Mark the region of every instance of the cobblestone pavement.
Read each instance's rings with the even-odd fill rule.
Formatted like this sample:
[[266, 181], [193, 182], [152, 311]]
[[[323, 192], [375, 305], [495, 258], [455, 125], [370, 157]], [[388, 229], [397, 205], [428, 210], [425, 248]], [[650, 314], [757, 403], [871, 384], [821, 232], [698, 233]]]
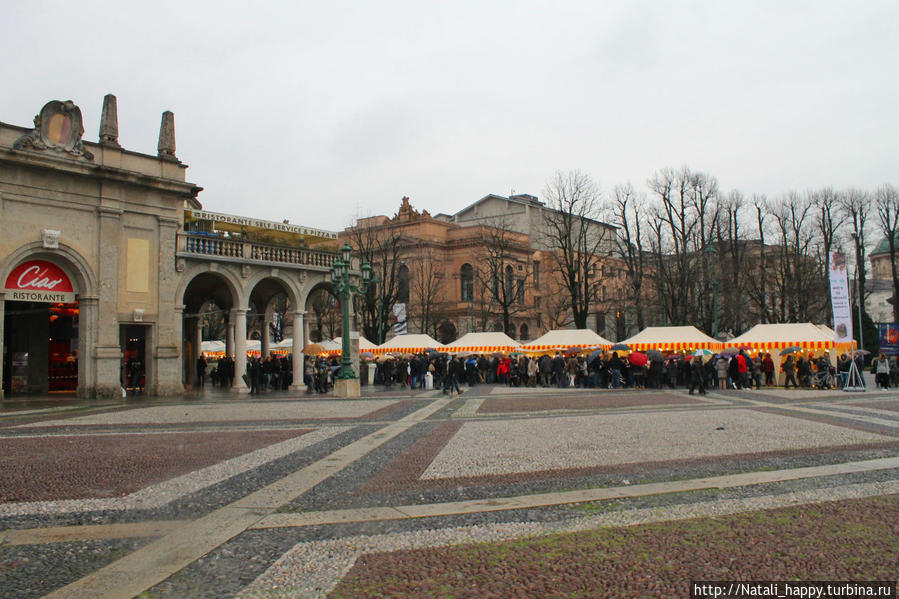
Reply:
[[140, 398], [104, 403], [45, 398], [0, 405], [0, 596], [5, 597], [460, 597], [687, 597], [689, 580], [766, 579], [895, 580], [899, 567], [899, 402], [898, 392], [722, 391], [693, 397], [684, 391], [512, 389], [478, 385], [452, 397], [433, 391], [374, 388], [355, 400], [304, 394], [269, 394], [257, 399], [212, 392], [179, 399]]

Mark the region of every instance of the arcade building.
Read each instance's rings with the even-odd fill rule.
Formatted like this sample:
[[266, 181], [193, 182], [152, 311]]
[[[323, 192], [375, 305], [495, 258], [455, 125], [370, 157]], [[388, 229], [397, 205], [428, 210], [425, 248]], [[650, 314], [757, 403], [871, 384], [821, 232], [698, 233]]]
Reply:
[[[195, 364], [203, 337], [196, 315], [200, 306], [213, 301], [226, 315], [228, 353], [234, 356], [236, 373], [246, 370], [246, 314], [257, 313], [267, 324], [275, 299], [290, 306], [290, 329], [296, 359], [308, 336], [304, 321], [306, 299], [315, 288], [329, 284], [337, 234], [291, 225], [205, 214], [207, 220], [229, 221], [233, 234], [198, 226], [205, 212], [197, 197], [202, 188], [186, 180], [186, 166], [176, 157], [174, 114], [163, 112], [156, 156], [127, 150], [119, 145], [116, 98], [108, 94], [104, 99], [97, 144], [83, 140], [82, 111], [71, 101], [50, 101], [39, 110], [32, 129], [0, 122], [0, 364], [1, 400], [63, 392], [85, 398], [120, 397], [127, 384], [151, 395], [180, 395], [196, 378]], [[247, 391], [241, 377], [235, 377], [232, 391]], [[294, 370], [294, 383], [301, 384], [302, 368]], [[252, 239], [247, 231], [266, 231]]]

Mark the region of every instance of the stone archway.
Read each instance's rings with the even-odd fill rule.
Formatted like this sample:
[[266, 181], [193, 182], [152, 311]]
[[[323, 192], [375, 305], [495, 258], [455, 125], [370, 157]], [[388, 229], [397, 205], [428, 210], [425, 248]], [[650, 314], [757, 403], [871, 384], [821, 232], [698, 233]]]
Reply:
[[21, 247], [0, 262], [0, 279], [7, 291], [0, 296], [0, 353], [3, 357], [0, 367], [0, 400], [9, 392], [38, 393], [57, 391], [77, 393], [80, 397], [91, 397], [119, 389], [116, 369], [100, 369], [98, 360], [92, 360], [99, 337], [104, 331], [99, 321], [96, 278], [87, 261], [74, 249], [64, 244], [49, 249], [37, 242]]
[[[235, 337], [238, 333], [246, 336], [245, 313], [240, 314], [240, 296], [236, 282], [223, 272], [202, 270], [186, 277], [180, 295], [182, 302], [182, 383], [193, 386], [198, 383], [198, 360], [203, 350], [203, 342], [218, 341], [223, 342], [223, 350], [210, 355], [208, 367], [217, 374], [211, 379], [223, 387], [231, 387], [236, 379], [242, 382], [235, 374], [237, 345]], [[241, 328], [240, 320], [244, 321]]]
[[312, 342], [319, 342], [325, 339], [331, 339], [342, 334], [340, 327], [342, 326], [339, 300], [334, 293], [333, 286], [330, 282], [320, 282], [313, 286], [307, 296], [304, 308], [307, 315], [306, 321], [308, 333], [307, 338]]

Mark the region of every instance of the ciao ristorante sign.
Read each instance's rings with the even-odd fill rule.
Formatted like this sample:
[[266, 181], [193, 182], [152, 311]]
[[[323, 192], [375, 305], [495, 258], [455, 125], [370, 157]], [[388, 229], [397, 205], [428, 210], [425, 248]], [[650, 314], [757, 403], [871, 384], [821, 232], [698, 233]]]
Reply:
[[75, 295], [71, 282], [62, 269], [50, 262], [38, 260], [24, 262], [15, 268], [6, 279], [4, 291], [6, 301], [22, 301], [64, 303], [71, 303], [75, 301]]

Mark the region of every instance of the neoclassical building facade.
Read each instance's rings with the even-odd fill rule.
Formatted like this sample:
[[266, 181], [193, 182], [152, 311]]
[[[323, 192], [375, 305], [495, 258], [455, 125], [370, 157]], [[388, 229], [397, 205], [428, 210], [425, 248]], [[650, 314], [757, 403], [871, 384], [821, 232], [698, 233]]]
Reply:
[[[0, 123], [0, 282], [1, 399], [58, 392], [88, 397], [119, 397], [127, 385], [152, 395], [180, 394], [193, 381], [201, 338], [199, 307], [211, 301], [226, 315], [228, 353], [234, 356], [236, 373], [243, 373], [246, 363], [246, 316], [249, 311], [270, 320], [273, 299], [286, 296], [295, 351], [301, 350], [307, 337], [303, 310], [311, 290], [329, 284], [336, 234], [298, 226], [220, 215], [232, 230], [215, 230], [216, 214], [204, 213], [197, 197], [202, 188], [186, 180], [187, 166], [176, 156], [174, 114], [163, 112], [156, 155], [130, 151], [119, 145], [116, 98], [110, 95], [104, 99], [98, 142], [84, 141], [81, 109], [71, 101], [51, 101], [41, 108], [31, 128]], [[234, 390], [247, 391], [241, 376], [235, 376]], [[188, 223], [214, 223], [207, 231]], [[270, 235], [289, 236], [288, 244]], [[303, 375], [300, 368], [294, 370], [295, 382]]]

